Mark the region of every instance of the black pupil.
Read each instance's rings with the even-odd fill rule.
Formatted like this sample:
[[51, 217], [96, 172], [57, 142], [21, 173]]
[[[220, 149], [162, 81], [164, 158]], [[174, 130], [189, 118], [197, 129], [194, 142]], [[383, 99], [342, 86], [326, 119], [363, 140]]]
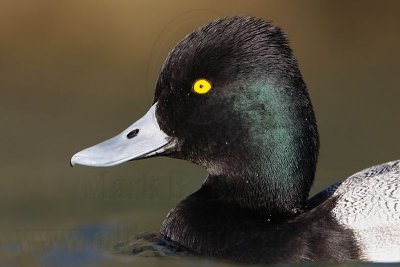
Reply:
[[198, 87], [203, 88], [204, 87], [203, 84], [199, 84], [201, 85]]
[[127, 134], [127, 138], [130, 139], [134, 138], [139, 133], [139, 129], [135, 129], [133, 130]]

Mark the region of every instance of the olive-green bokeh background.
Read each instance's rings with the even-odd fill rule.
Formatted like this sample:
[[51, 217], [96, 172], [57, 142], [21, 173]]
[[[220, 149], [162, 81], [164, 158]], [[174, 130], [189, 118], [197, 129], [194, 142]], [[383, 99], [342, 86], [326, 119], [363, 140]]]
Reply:
[[146, 112], [151, 103], [154, 85], [161, 65], [168, 52], [177, 41], [196, 28], [218, 17], [234, 15], [249, 15], [270, 19], [287, 33], [311, 95], [318, 121], [321, 138], [320, 162], [313, 192], [317, 192], [331, 183], [368, 166], [400, 158], [399, 135], [400, 63], [400, 1], [324, 1], [320, 0], [308, 1], [244, 1], [181, 0], [167, 1], [105, 1], [101, 0], [25, 1], [0, 0], [0, 213], [0, 242], [14, 245], [18, 249], [3, 249], [1, 254], [8, 260], [36, 257], [52, 247], [47, 245], [41, 250], [37, 242], [47, 242], [57, 232], [95, 223], [117, 224], [131, 234], [142, 230], [157, 231], [165, 215], [179, 200], [199, 187], [206, 174], [204, 170], [187, 162], [165, 158], [158, 158], [128, 163], [111, 168], [70, 168], [69, 159], [75, 152], [112, 136], [125, 128]]

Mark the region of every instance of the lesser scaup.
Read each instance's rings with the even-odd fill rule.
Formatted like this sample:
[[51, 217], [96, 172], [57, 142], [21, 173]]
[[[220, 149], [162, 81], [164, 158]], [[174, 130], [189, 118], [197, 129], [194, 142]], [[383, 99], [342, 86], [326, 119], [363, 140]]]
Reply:
[[198, 255], [250, 263], [363, 260], [370, 261], [400, 261], [400, 160], [367, 169], [336, 184], [309, 200], [308, 195], [314, 178], [319, 148], [319, 137], [313, 109], [301, 73], [284, 34], [279, 28], [264, 20], [250, 17], [233, 17], [216, 20], [186, 36], [170, 53], [162, 67], [156, 87], [154, 101], [147, 114], [116, 137], [77, 153], [71, 158], [71, 163], [90, 166], [110, 166], [131, 160], [163, 155], [190, 161], [207, 169], [208, 176], [199, 190], [185, 198], [167, 215], [160, 232], [163, 239]]

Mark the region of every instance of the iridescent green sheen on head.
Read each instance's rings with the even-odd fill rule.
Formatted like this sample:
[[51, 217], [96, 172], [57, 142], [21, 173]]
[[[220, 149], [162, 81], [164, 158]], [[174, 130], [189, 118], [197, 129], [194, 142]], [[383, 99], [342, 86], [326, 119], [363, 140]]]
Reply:
[[[305, 201], [309, 192], [302, 187], [310, 187], [314, 176], [318, 147], [318, 135], [312, 108], [303, 82], [301, 87], [292, 87], [287, 84], [266, 77], [245, 86], [235, 99], [233, 107], [241, 117], [242, 127], [246, 128], [245, 153], [249, 164], [247, 169], [252, 171], [251, 180], [257, 179], [257, 182], [268, 188], [270, 193], [266, 198], [272, 197], [282, 201], [282, 205], [293, 195], [300, 196], [301, 201]], [[286, 203], [289, 207], [292, 203]]]

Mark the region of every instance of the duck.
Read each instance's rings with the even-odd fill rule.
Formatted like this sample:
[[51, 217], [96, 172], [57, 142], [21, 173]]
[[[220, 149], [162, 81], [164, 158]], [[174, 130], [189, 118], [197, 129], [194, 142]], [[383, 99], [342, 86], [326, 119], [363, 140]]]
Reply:
[[315, 196], [308, 198], [314, 180], [320, 143], [316, 119], [306, 85], [285, 33], [270, 21], [253, 17], [234, 16], [217, 19], [185, 36], [170, 52], [161, 68], [156, 84], [153, 103], [145, 115], [115, 137], [76, 153], [70, 160], [71, 165], [102, 167], [114, 166], [125, 162], [159, 156], [165, 156], [185, 160], [204, 167], [208, 174], [200, 188], [182, 200], [168, 213], [157, 235], [164, 244], [185, 250], [197, 256], [252, 264], [283, 262], [332, 262], [355, 261], [391, 262], [400, 261], [400, 159], [368, 168], [334, 184]]

